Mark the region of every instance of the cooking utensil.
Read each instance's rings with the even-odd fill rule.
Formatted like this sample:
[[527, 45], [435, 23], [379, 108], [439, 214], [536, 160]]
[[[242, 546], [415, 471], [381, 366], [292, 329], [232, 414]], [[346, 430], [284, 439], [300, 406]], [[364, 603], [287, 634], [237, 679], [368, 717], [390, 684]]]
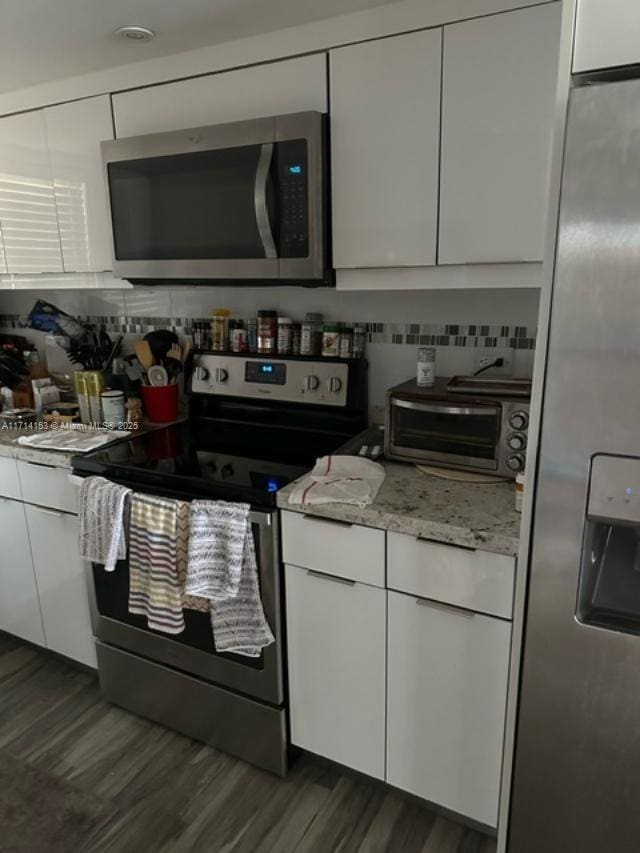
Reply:
[[183, 366], [181, 361], [175, 358], [168, 356], [164, 361], [164, 366], [168, 375], [170, 384], [176, 382], [180, 374], [183, 370]]
[[144, 340], [148, 343], [155, 359], [156, 363], [161, 363], [167, 355], [169, 351], [174, 344], [178, 344], [178, 338], [176, 334], [168, 330], [159, 329], [148, 333], [144, 336]]
[[168, 372], [163, 365], [153, 365], [148, 369], [147, 373], [149, 384], [154, 387], [159, 387], [169, 385], [169, 379]]
[[151, 346], [147, 340], [136, 341], [134, 348], [137, 357], [144, 370], [148, 373], [149, 369], [154, 365], [155, 361]]

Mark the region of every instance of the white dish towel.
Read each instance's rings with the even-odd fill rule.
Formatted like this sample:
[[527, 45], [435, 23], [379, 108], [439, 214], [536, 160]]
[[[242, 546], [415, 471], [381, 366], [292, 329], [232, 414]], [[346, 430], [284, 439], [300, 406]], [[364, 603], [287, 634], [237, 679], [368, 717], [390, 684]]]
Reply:
[[104, 565], [106, 571], [114, 571], [117, 560], [125, 559], [127, 552], [125, 529], [125, 511], [127, 499], [132, 490], [113, 483], [102, 477], [90, 477], [83, 480], [79, 495], [79, 539], [80, 555], [83, 559]]
[[191, 506], [189, 552], [184, 594], [209, 599], [211, 603], [211, 617], [215, 647], [218, 652], [232, 652], [249, 657], [259, 657], [263, 648], [275, 641], [265, 617], [260, 595], [255, 547], [251, 525], [249, 505], [214, 501], [192, 501]]
[[345, 503], [365, 507], [372, 504], [385, 478], [384, 466], [370, 460], [357, 456], [326, 456], [318, 459], [312, 471], [295, 485], [289, 496], [289, 505], [314, 505], [334, 503]]

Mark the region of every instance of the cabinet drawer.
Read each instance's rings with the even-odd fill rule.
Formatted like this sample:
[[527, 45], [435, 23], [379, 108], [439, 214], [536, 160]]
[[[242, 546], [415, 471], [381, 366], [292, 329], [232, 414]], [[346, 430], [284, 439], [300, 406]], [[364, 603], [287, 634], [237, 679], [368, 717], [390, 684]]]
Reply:
[[388, 588], [472, 610], [511, 619], [515, 564], [513, 557], [437, 543], [402, 534], [388, 533]]
[[385, 531], [305, 515], [285, 510], [282, 515], [283, 562], [380, 587], [385, 587]]
[[7, 457], [0, 457], [0, 496], [21, 500], [20, 481], [18, 475], [17, 463], [15, 459]]
[[23, 501], [72, 513], [77, 513], [77, 489], [69, 483], [70, 469], [19, 460], [18, 465]]

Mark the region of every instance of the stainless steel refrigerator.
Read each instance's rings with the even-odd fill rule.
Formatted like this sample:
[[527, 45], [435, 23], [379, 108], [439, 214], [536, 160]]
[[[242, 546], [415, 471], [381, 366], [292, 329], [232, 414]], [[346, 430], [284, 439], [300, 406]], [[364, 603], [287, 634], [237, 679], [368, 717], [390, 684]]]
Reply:
[[636, 853], [640, 850], [640, 79], [575, 86], [570, 92], [539, 452], [539, 465], [533, 520], [531, 558], [508, 844], [510, 853]]

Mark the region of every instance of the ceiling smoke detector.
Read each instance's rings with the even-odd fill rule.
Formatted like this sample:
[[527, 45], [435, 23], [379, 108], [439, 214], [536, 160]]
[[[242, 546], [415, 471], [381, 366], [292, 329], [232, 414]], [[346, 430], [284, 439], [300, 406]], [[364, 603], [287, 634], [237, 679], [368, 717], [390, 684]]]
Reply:
[[148, 28], [140, 26], [123, 26], [114, 31], [114, 35], [123, 39], [140, 42], [152, 40], [155, 36], [155, 32]]

